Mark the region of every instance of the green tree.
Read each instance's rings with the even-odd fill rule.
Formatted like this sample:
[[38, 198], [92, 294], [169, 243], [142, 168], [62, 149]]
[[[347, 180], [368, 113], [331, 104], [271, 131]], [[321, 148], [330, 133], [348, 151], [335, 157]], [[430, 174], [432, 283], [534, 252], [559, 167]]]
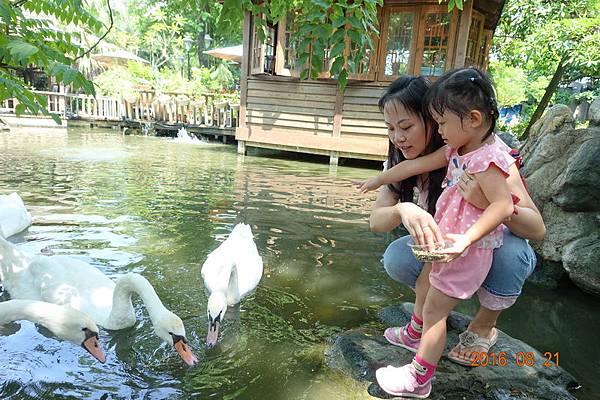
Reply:
[[510, 65], [522, 67], [528, 76], [528, 80], [532, 82], [544, 78], [549, 81], [524, 133], [525, 138], [530, 128], [541, 116], [560, 84], [587, 76], [600, 77], [600, 53], [597, 48], [600, 41], [600, 0], [569, 0], [563, 1], [533, 0], [513, 0], [508, 2], [502, 15], [495, 41], [496, 50], [500, 57]]
[[[17, 115], [26, 112], [50, 114], [47, 110], [47, 101], [45, 97], [34, 94], [28, 87], [30, 83], [18, 74], [34, 65], [59, 83], [70, 85], [76, 90], [80, 89], [88, 93], [94, 94], [94, 87], [75, 66], [76, 61], [84, 56], [91, 49], [85, 50], [78, 44], [81, 40], [81, 31], [70, 33], [60, 26], [74, 24], [85, 32], [96, 33], [107, 29], [93, 15], [84, 8], [84, 3], [80, 0], [42, 0], [30, 1], [20, 0], [14, 1], [0, 0], [0, 101], [15, 97], [19, 103], [16, 107]], [[51, 115], [58, 123], [58, 115]]]

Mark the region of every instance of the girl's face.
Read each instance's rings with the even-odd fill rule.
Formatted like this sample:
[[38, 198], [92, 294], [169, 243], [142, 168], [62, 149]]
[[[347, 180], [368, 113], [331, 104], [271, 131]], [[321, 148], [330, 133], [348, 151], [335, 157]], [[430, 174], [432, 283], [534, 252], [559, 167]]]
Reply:
[[461, 118], [457, 114], [447, 111], [443, 115], [439, 114], [434, 110], [431, 110], [432, 117], [438, 124], [438, 131], [444, 142], [445, 143], [454, 148], [459, 148], [467, 142], [469, 138], [465, 131], [465, 127]]
[[383, 115], [385, 123], [388, 129], [389, 138], [396, 148], [402, 152], [403, 156], [407, 159], [414, 159], [423, 154], [428, 143], [427, 133], [422, 116], [408, 112], [402, 104], [393, 101], [387, 103], [384, 107]]

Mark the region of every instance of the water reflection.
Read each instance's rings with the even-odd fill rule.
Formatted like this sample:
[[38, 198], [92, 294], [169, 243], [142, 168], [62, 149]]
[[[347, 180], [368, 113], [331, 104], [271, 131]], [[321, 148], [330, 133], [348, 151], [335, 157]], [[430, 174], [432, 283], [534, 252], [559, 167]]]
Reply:
[[[361, 196], [350, 184], [350, 179], [369, 177], [375, 172], [286, 159], [236, 155], [234, 147], [215, 144], [193, 146], [160, 138], [128, 136], [98, 131], [70, 131], [68, 135], [27, 132], [0, 135], [0, 194], [18, 190], [34, 216], [34, 224], [22, 237], [14, 238], [25, 249], [39, 255], [42, 250], [79, 257], [113, 277], [129, 271], [141, 272], [155, 287], [164, 304], [183, 319], [190, 343], [201, 363], [190, 369], [154, 335], [146, 310], [136, 301], [137, 326], [121, 331], [100, 331], [108, 359], [105, 365], [95, 363], [83, 350], [53, 339], [48, 333], [27, 322], [0, 327], [0, 365], [9, 367], [0, 370], [0, 398], [103, 398], [118, 399], [257, 398], [280, 399], [362, 398], [363, 389], [335, 375], [322, 365], [323, 343], [333, 333], [374, 321], [376, 310], [403, 297], [413, 300], [413, 294], [390, 281], [378, 262], [386, 244], [385, 236], [368, 232], [367, 216], [375, 196]], [[257, 292], [231, 310], [222, 328], [223, 337], [218, 347], [207, 351], [203, 343], [206, 333], [206, 298], [199, 272], [205, 257], [224, 240], [237, 221], [251, 224], [266, 270]], [[526, 293], [513, 312], [503, 314], [500, 327], [521, 338], [532, 313], [543, 316], [550, 304], [537, 293], [530, 296]], [[567, 353], [592, 346], [574, 336], [567, 346], [560, 346], [564, 324], [559, 318], [550, 329], [536, 323], [534, 345]], [[582, 325], [595, 302], [587, 300], [563, 298], [563, 310], [580, 307], [581, 313], [572, 313], [568, 324]], [[564, 358], [567, 365], [582, 363], [593, 372], [600, 356]], [[463, 310], [474, 312], [475, 302], [463, 304]]]

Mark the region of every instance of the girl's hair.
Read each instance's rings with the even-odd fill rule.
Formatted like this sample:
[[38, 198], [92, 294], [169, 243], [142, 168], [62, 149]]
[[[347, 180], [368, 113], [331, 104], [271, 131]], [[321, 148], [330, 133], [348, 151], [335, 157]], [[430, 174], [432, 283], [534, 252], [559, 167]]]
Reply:
[[428, 93], [426, 102], [432, 110], [441, 115], [443, 115], [445, 111], [449, 111], [459, 116], [461, 120], [465, 117], [473, 110], [480, 111], [490, 126], [488, 130], [482, 139], [482, 141], [488, 138], [494, 132], [499, 114], [497, 104], [495, 91], [491, 80], [485, 72], [473, 67], [451, 70], [438, 79], [431, 87]]
[[[424, 154], [430, 154], [444, 145], [442, 138], [437, 133], [438, 127], [431, 115], [428, 107], [424, 100], [430, 84], [424, 77], [415, 77], [404, 75], [392, 82], [384, 92], [378, 102], [379, 109], [383, 112], [387, 104], [400, 104], [409, 112], [422, 119], [426, 130], [427, 142]], [[441, 186], [446, 172], [446, 167], [428, 173], [428, 210], [429, 214], [435, 214], [435, 205], [442, 190]], [[413, 190], [416, 185], [417, 177], [412, 177], [387, 186], [403, 202], [413, 202]], [[390, 140], [388, 150], [387, 168], [391, 168], [406, 159]]]

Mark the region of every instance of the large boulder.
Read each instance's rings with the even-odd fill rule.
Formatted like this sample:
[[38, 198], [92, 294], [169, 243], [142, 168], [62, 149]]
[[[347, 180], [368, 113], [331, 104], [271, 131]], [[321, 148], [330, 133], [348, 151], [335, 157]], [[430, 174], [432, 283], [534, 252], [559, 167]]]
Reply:
[[[535, 399], [570, 400], [576, 398], [568, 391], [580, 387], [573, 376], [556, 365], [544, 366], [545, 357], [532, 347], [500, 331], [497, 344], [491, 349], [495, 355], [504, 354], [506, 358], [506, 365], [491, 365], [475, 368], [460, 366], [443, 357], [440, 361], [430, 399]], [[338, 334], [331, 339], [330, 345], [326, 352], [326, 360], [329, 366], [351, 377], [357, 381], [368, 381], [375, 382], [375, 372], [377, 368], [389, 365], [400, 366], [410, 362], [415, 355], [408, 350], [388, 344], [380, 332], [367, 327]], [[384, 308], [378, 317], [388, 326], [401, 326], [409, 321], [413, 307], [410, 302]], [[447, 321], [448, 337], [445, 353], [458, 342], [458, 334], [467, 328], [470, 318], [453, 311]], [[390, 398], [374, 382], [369, 388], [369, 393], [375, 397]], [[529, 357], [531, 366], [523, 365], [523, 356]]]
[[[587, 292], [600, 295], [600, 248], [594, 241], [600, 231], [600, 202], [598, 196], [600, 192], [600, 127], [592, 126], [586, 129], [574, 129], [574, 121], [569, 108], [561, 104], [551, 108], [542, 119], [534, 124], [529, 137], [521, 150], [525, 161], [523, 169], [531, 195], [541, 212], [545, 222], [547, 231], [545, 240], [531, 243], [540, 257], [543, 271], [545, 266], [548, 271], [556, 270], [556, 265], [561, 265], [574, 283]], [[552, 276], [559, 278], [561, 274], [554, 272]]]
[[588, 118], [590, 122], [590, 125], [594, 125], [596, 126], [600, 125], [600, 97], [597, 97], [591, 104], [588, 110]]

